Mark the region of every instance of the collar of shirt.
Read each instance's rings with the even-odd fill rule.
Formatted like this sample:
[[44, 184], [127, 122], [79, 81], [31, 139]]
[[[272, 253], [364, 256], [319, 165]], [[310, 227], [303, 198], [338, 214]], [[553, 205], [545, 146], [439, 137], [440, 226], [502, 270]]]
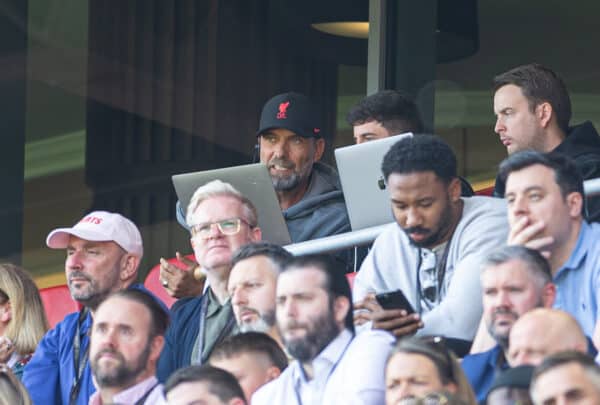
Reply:
[[229, 297], [222, 305], [219, 301], [214, 293], [210, 287], [207, 291], [208, 303], [206, 315], [208, 317], [215, 315], [215, 313], [219, 312], [221, 308], [225, 307], [229, 304], [230, 300]]
[[[158, 382], [156, 376], [152, 376], [131, 387], [130, 387], [114, 396], [112, 403], [119, 404], [133, 404], [142, 397], [150, 390], [157, 386]], [[89, 405], [103, 405], [99, 391], [96, 391], [90, 398]], [[152, 395], [147, 398], [146, 403], [162, 403], [155, 400], [152, 402]], [[160, 397], [162, 397], [161, 393]]]
[[[344, 329], [330, 344], [326, 346], [312, 362], [314, 372], [312, 380], [322, 382], [325, 386], [334, 368], [341, 360], [343, 355], [353, 336], [349, 330]], [[309, 382], [307, 379], [301, 364], [297, 362], [298, 368], [296, 367], [293, 379], [296, 387]]]
[[575, 247], [566, 263], [562, 266], [556, 274], [555, 278], [559, 276], [561, 273], [567, 269], [576, 269], [581, 267], [581, 262], [584, 260], [588, 250], [592, 245], [592, 244], [597, 242], [587, 236], [590, 232], [590, 226], [586, 221], [582, 221], [582, 223], [578, 238]]

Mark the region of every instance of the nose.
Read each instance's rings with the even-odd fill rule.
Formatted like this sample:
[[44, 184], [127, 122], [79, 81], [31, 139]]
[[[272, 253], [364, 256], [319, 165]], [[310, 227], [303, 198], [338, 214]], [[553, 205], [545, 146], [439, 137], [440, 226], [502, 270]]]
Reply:
[[508, 298], [508, 294], [503, 291], [499, 291], [496, 298], [496, 303], [495, 303], [497, 307], [510, 307], [510, 301]]
[[238, 287], [239, 288], [235, 288], [232, 294], [231, 301], [232, 305], [242, 306], [243, 305], [247, 304], [247, 296], [243, 289]]
[[421, 225], [421, 216], [417, 209], [415, 208], [408, 208], [406, 214], [406, 227], [413, 227]]
[[406, 382], [402, 382], [398, 390], [398, 394], [400, 399], [405, 399], [413, 396], [412, 390], [410, 385], [409, 383], [405, 381]]
[[497, 116], [495, 125], [494, 130], [497, 134], [500, 134], [506, 130], [503, 120], [501, 116]]
[[519, 196], [515, 196], [515, 197], [510, 204], [510, 211], [511, 215], [517, 218], [527, 214], [528, 212], [528, 205], [525, 198], [523, 198]]
[[81, 255], [81, 251], [77, 250], [73, 250], [69, 255], [68, 254], [66, 259], [65, 266], [68, 269], [80, 269], [82, 268]]
[[223, 235], [218, 226], [216, 223], [212, 223], [210, 226], [210, 230], [208, 236], [207, 234], [207, 239], [213, 239], [218, 238], [223, 236]]

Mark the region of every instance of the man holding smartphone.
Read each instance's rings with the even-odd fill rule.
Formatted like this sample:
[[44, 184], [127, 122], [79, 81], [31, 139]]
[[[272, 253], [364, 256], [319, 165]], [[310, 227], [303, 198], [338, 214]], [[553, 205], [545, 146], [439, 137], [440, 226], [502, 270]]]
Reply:
[[[357, 311], [355, 320], [358, 326], [372, 320], [372, 327], [390, 331], [397, 337], [413, 334], [438, 335], [469, 341], [473, 339], [482, 312], [479, 279], [481, 263], [487, 252], [506, 243], [508, 228], [505, 203], [501, 200], [487, 197], [462, 197], [456, 158], [448, 144], [436, 136], [423, 135], [403, 139], [396, 143], [384, 157], [382, 170], [391, 199], [392, 210], [397, 224], [390, 224], [378, 237], [355, 279], [353, 297]], [[375, 294], [400, 290], [416, 312], [411, 314], [409, 308], [384, 309], [376, 300]]]

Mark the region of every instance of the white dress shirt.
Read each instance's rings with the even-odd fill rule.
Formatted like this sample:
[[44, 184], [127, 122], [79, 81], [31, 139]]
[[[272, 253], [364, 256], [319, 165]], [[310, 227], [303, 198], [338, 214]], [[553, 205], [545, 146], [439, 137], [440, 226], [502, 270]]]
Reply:
[[385, 363], [395, 341], [392, 335], [384, 331], [372, 330], [354, 336], [345, 328], [312, 362], [314, 378], [308, 381], [304, 370], [299, 362], [295, 361], [289, 365], [280, 377], [260, 388], [252, 397], [251, 405], [283, 404], [290, 405], [330, 405], [337, 404], [372, 405], [383, 404], [385, 399], [385, 390], [384, 373]]

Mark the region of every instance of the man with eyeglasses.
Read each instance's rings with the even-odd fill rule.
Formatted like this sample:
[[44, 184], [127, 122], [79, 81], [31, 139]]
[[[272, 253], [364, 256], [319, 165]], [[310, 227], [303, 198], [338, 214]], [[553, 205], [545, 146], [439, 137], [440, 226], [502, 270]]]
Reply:
[[[372, 326], [390, 331], [398, 337], [414, 334], [437, 335], [468, 341], [473, 340], [482, 311], [479, 280], [480, 264], [487, 252], [506, 243], [508, 226], [505, 214], [506, 207], [503, 201], [488, 197], [461, 197], [461, 186], [457, 174], [457, 160], [450, 146], [439, 137], [423, 135], [402, 139], [392, 146], [383, 159], [382, 169], [391, 198], [392, 211], [397, 223], [388, 225], [375, 241], [354, 282], [355, 308], [362, 310], [354, 318], [359, 325], [373, 320]], [[383, 309], [375, 299], [374, 294], [401, 290], [417, 313], [409, 314], [406, 308]]]
[[261, 232], [257, 225], [258, 221], [256, 210], [253, 204], [230, 184], [215, 180], [197, 189], [189, 203], [186, 219], [191, 231], [191, 245], [198, 263], [206, 272], [206, 278], [209, 286], [203, 295], [185, 299], [178, 303], [178, 308], [174, 311], [171, 325], [165, 337], [165, 346], [159, 360], [157, 372], [159, 380], [163, 382], [177, 369], [193, 364], [201, 364], [207, 361], [215, 345], [236, 331], [236, 325], [227, 288], [228, 279], [232, 266], [232, 254], [241, 246], [261, 239]]

